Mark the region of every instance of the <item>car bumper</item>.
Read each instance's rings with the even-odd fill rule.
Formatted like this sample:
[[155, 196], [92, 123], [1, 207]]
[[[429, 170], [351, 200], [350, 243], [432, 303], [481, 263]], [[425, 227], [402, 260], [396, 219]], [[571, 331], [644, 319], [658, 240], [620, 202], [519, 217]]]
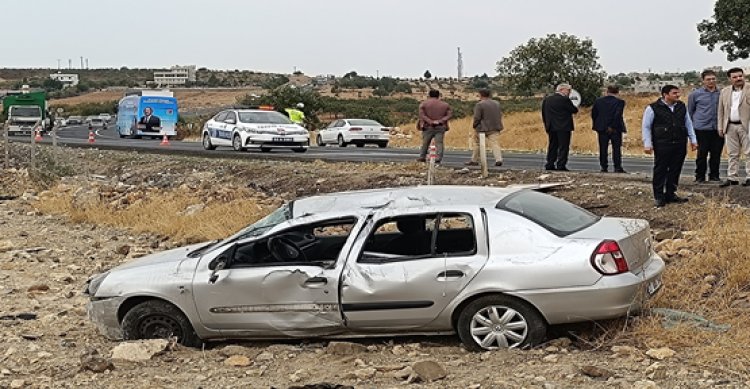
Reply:
[[249, 148], [307, 148], [309, 145], [309, 135], [287, 135], [253, 134], [251, 135], [246, 135], [243, 141], [244, 147]]
[[513, 294], [528, 301], [538, 308], [549, 324], [558, 324], [615, 318], [638, 312], [642, 308], [643, 304], [660, 290], [661, 282], [661, 276], [665, 267], [664, 261], [654, 253], [640, 272], [636, 273], [630, 272], [613, 276], [602, 276], [598, 282], [591, 286], [565, 289], [524, 291]]
[[89, 318], [95, 325], [100, 332], [106, 337], [113, 340], [121, 340], [123, 335], [117, 315], [118, 309], [125, 298], [119, 297], [114, 297], [105, 299], [91, 300], [87, 305], [87, 313]]
[[345, 137], [345, 141], [350, 142], [375, 143], [380, 143], [389, 141], [390, 136], [386, 134], [356, 134], [350, 133]]

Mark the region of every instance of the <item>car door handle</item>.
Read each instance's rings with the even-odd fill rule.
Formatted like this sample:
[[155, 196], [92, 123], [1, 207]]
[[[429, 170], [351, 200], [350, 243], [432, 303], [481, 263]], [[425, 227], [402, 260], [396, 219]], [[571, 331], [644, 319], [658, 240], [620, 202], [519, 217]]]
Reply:
[[312, 284], [327, 284], [328, 281], [326, 277], [314, 277], [307, 279], [305, 282], [305, 284], [311, 285]]
[[458, 270], [447, 270], [438, 274], [436, 278], [440, 280], [440, 279], [455, 278], [460, 278], [464, 276], [465, 275], [462, 271]]

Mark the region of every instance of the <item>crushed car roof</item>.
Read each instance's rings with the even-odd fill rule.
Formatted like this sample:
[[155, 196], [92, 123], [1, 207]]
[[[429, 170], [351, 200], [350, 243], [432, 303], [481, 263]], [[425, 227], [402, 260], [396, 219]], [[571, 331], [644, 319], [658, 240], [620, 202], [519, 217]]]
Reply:
[[449, 186], [420, 186], [391, 188], [342, 192], [306, 197], [295, 200], [292, 204], [293, 217], [310, 214], [314, 214], [333, 211], [360, 210], [379, 208], [409, 208], [435, 205], [469, 205], [494, 207], [502, 198], [523, 189], [515, 188], [503, 188], [468, 186]]

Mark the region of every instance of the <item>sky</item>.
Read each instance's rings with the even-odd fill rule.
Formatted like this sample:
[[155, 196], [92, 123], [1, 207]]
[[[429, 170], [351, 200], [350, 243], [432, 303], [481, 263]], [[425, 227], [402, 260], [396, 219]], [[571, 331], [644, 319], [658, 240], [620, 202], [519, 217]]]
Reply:
[[[709, 66], [730, 65], [722, 51], [709, 52], [698, 44], [697, 23], [713, 14], [714, 0], [631, 0], [625, 1], [603, 0], [476, 0], [468, 1], [446, 0], [272, 0], [128, 0], [34, 0], [3, 3], [3, 33], [0, 37], [0, 67], [32, 67], [57, 68], [59, 58], [64, 69], [71, 58], [74, 69], [80, 67], [80, 57], [88, 58], [90, 67], [165, 68], [174, 65], [195, 65], [212, 69], [238, 69], [283, 73], [299, 70], [309, 75], [328, 74], [341, 75], [353, 70], [366, 75], [420, 77], [428, 68], [433, 76], [450, 77], [457, 74], [457, 46], [463, 51], [464, 75], [495, 74], [496, 62], [532, 38], [563, 32], [592, 40], [599, 53], [601, 66], [610, 74], [634, 71], [672, 72], [702, 69]], [[750, 65], [750, 60], [730, 63], [742, 67]]]

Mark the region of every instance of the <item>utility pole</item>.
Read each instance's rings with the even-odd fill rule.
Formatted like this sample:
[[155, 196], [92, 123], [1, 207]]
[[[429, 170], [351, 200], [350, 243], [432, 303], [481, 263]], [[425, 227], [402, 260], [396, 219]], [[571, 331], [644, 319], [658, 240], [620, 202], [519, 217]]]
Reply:
[[376, 70], [376, 79], [379, 79], [379, 70]]
[[69, 70], [72, 70], [72, 59], [70, 59], [68, 60], [69, 66]]
[[84, 59], [82, 55], [80, 58], [80, 68], [83, 69], [84, 69]]
[[57, 63], [58, 73], [61, 69], [61, 59], [57, 59]]
[[87, 57], [85, 61], [86, 65], [86, 68], [88, 71], [89, 67], [89, 60]]
[[463, 75], [463, 59], [460, 46], [457, 49], [457, 77], [459, 81], [462, 79]]

